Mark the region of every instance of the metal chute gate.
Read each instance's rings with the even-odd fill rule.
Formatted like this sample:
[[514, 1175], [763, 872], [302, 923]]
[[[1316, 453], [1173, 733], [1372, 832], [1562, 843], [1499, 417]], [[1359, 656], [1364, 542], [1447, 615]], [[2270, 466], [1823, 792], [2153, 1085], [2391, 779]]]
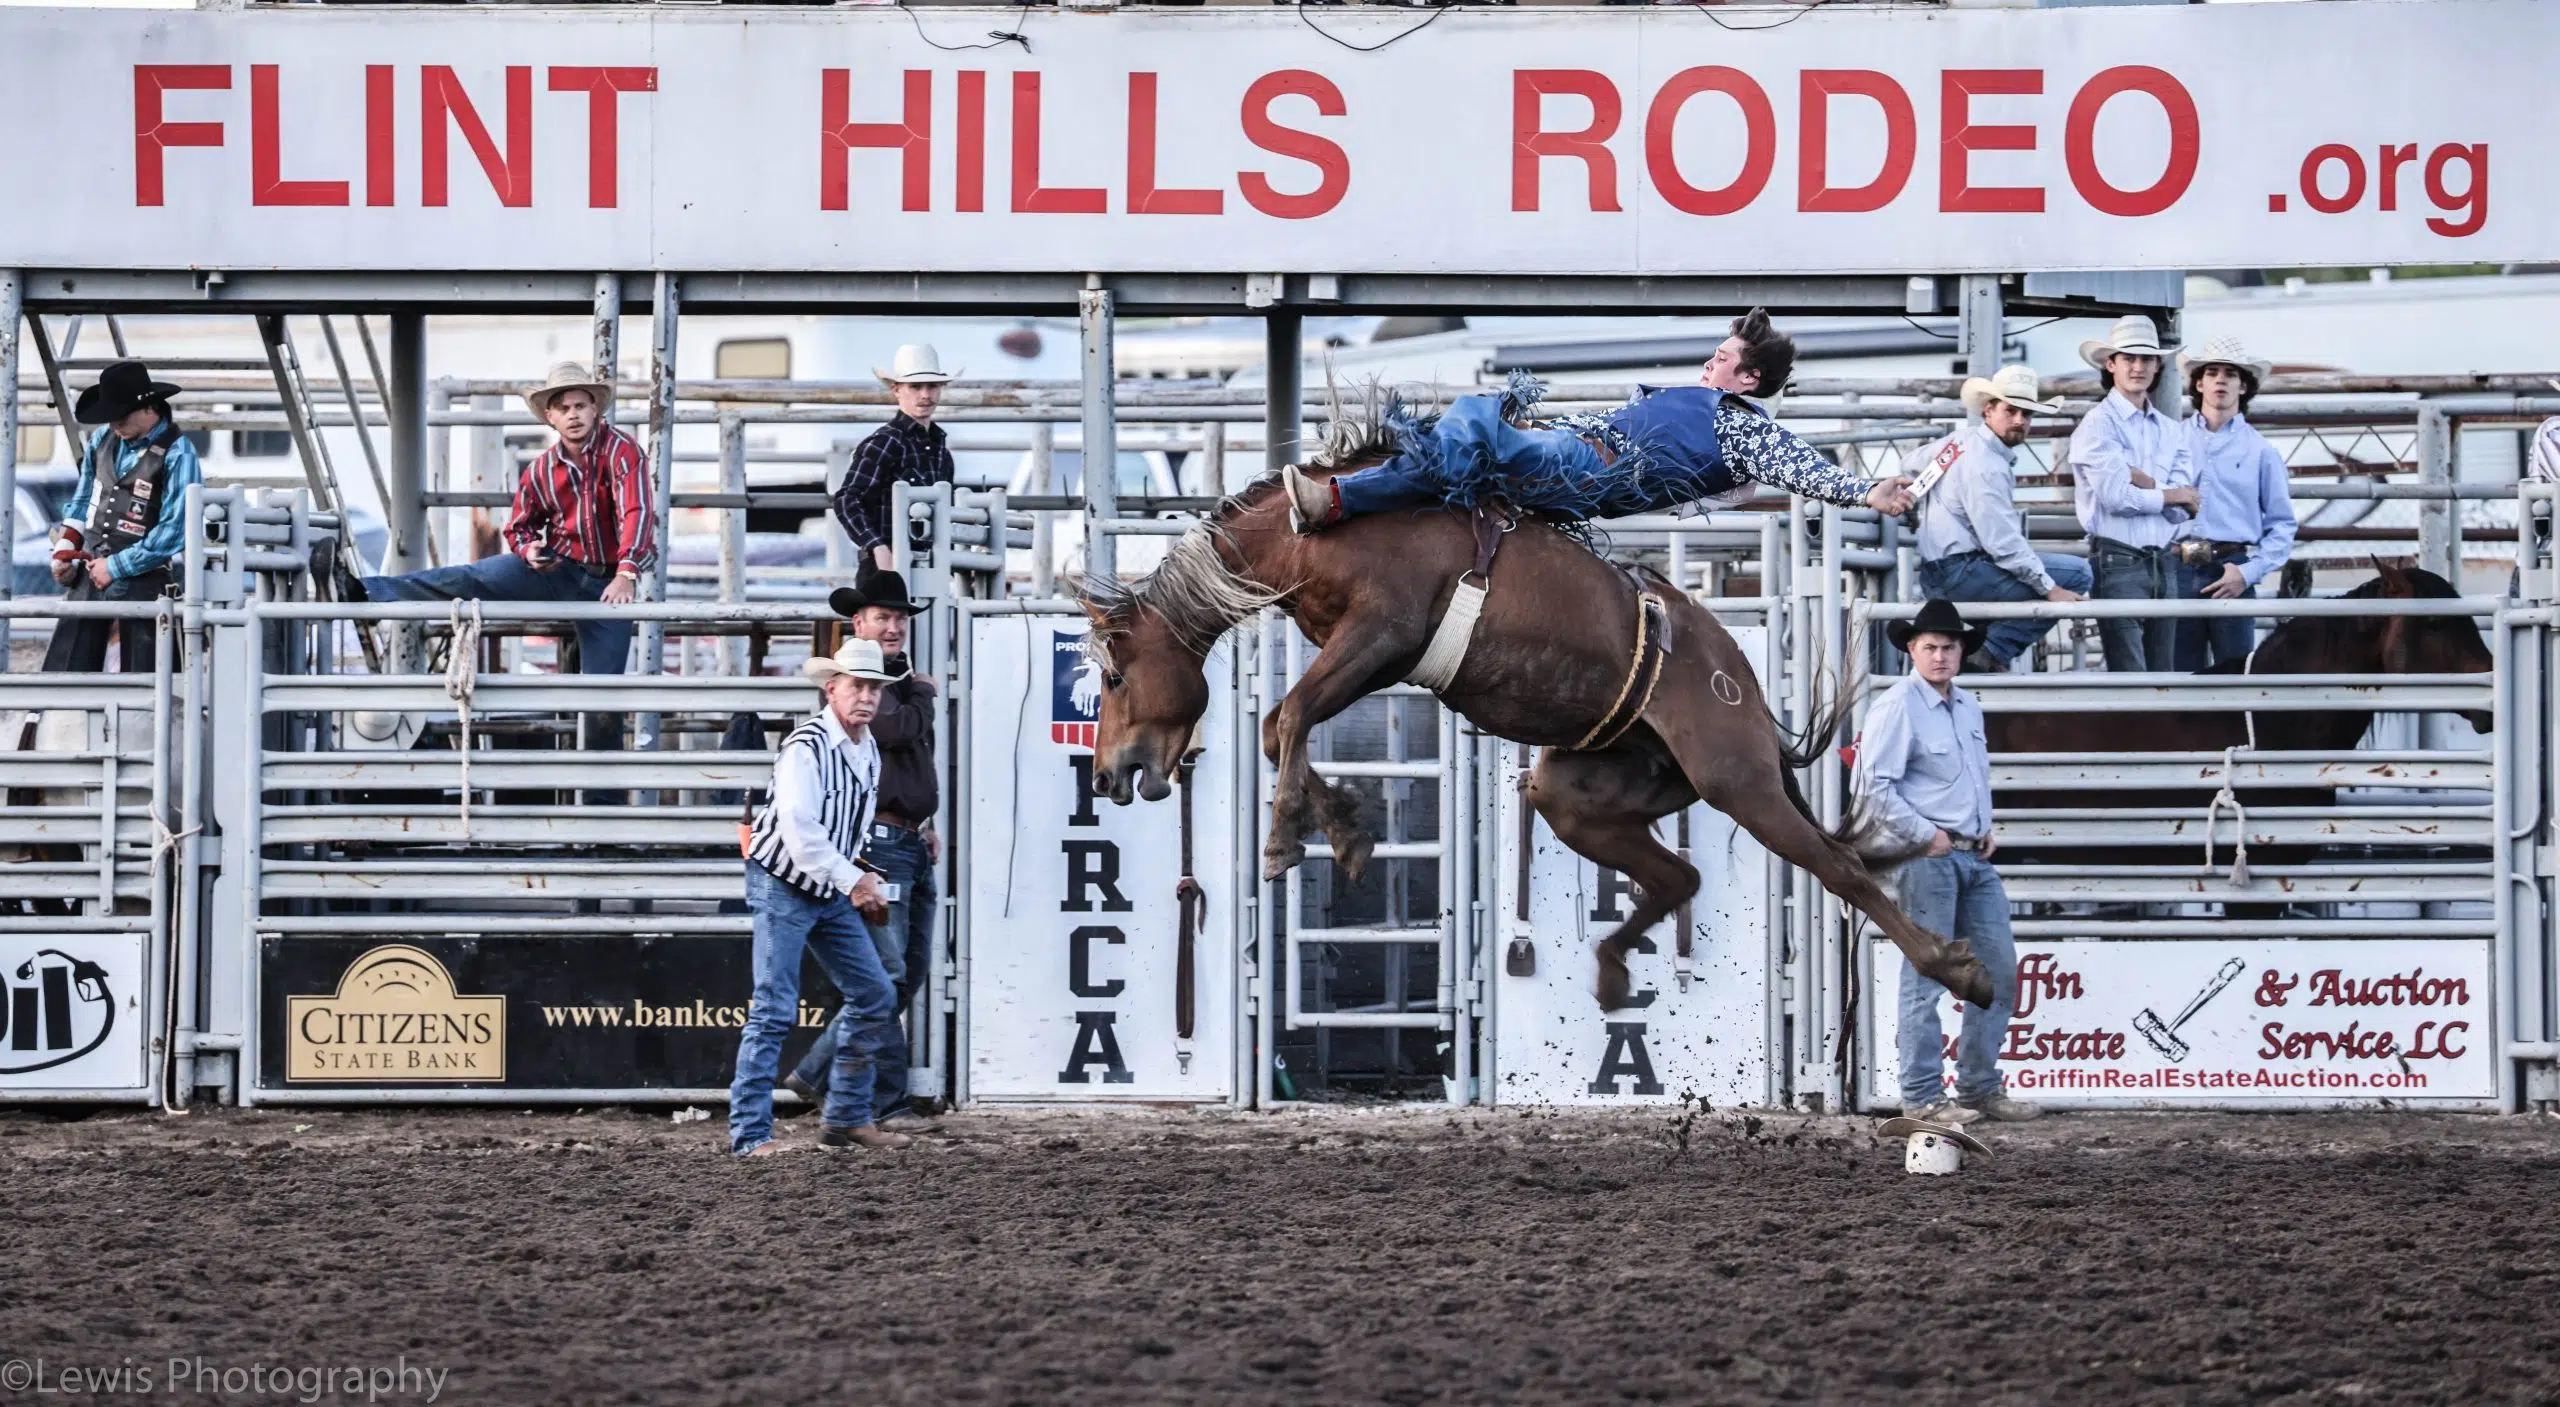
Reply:
[[[723, 599], [622, 607], [660, 626], [672, 671], [607, 677], [516, 670], [523, 640], [605, 607], [365, 605], [310, 600], [311, 549], [339, 531], [310, 495], [204, 492], [185, 599], [130, 608], [11, 602], [10, 618], [125, 615], [158, 623], [153, 669], [118, 676], [7, 676], [8, 702], [46, 718], [1, 764], [11, 788], [1, 842], [30, 848], [0, 875], [11, 947], [0, 1070], [8, 1099], [141, 1102], [209, 1090], [241, 1102], [698, 1102], [721, 1097], [747, 983], [735, 840], [740, 795], [765, 780], [774, 721], [808, 707], [796, 678], [742, 675], [748, 656], [786, 664], [827, 614], [806, 600], [744, 600], [742, 560], [723, 555]], [[1093, 799], [1081, 611], [1053, 594], [1000, 595], [1005, 575], [1049, 587], [1061, 513], [1080, 521], [1094, 562], [1180, 530], [1205, 500], [1120, 506], [964, 489], [901, 493], [913, 588], [936, 602], [915, 643], [920, 668], [951, 682], [940, 750], [951, 784], [941, 946], [918, 992], [913, 1055], [921, 1084], [967, 1102], [1115, 1100], [1259, 1106], [1367, 1094], [1488, 1104], [1645, 1103], [1870, 1107], [1891, 1101], [1893, 963], [1847, 929], [1833, 900], [1703, 807], [1663, 823], [1706, 886], [1635, 961], [1639, 1005], [1607, 1014], [1591, 1006], [1588, 942], [1622, 913], [1626, 882], [1563, 853], [1516, 804], [1521, 749], [1477, 734], [1411, 688], [1367, 701], [1317, 735], [1318, 770], [1357, 791], [1382, 842], [1367, 882], [1348, 885], [1319, 845], [1285, 881], [1257, 880], [1268, 779], [1257, 732], [1311, 650], [1276, 616], [1238, 630], [1211, 660], [1212, 706], [1182, 795], [1121, 809]], [[2314, 859], [2229, 882], [2230, 814], [2006, 807], [2002, 828], [2049, 857], [2008, 871], [2040, 1008], [2015, 1023], [2021, 1091], [2058, 1103], [2420, 1103], [2489, 1109], [2554, 1098], [2547, 735], [2557, 586], [2533, 525], [2551, 491], [2529, 486], [2514, 503], [2518, 597], [2178, 606], [2147, 613], [2449, 615], [2486, 622], [2496, 668], [2475, 676], [2115, 678], [2061, 667], [2087, 650], [2057, 635], [2036, 671], [1978, 681], [1991, 709], [2373, 709], [2391, 720], [2355, 752], [2233, 758], [2238, 785], [2354, 783], [2332, 808], [2248, 811], [2251, 845], [2312, 847]], [[1608, 523], [1610, 548], [1664, 570], [1738, 633], [1787, 727], [1881, 654], [1868, 627], [1909, 607], [1906, 535], [1870, 513], [1801, 509]], [[2184, 790], [2222, 777], [2221, 757], [2002, 757], [2003, 791]], [[1930, 397], [1818, 400], [1819, 382], [1788, 409], [1846, 452], [1925, 439], [1948, 408]], [[2416, 499], [2422, 560], [2451, 569], [2457, 506], [2492, 498], [2429, 460], [2418, 483], [2298, 482], [2301, 498]], [[2225, 866], [2050, 862], [2113, 841], [2219, 830]], [[1804, 780], [1826, 825], [1843, 816], [1843, 763], [1829, 755]], [[2213, 1059], [2303, 1077], [2291, 1086], [2184, 1080]], [[1239, 418], [1244, 397], [1186, 391], [1159, 416]], [[742, 411], [720, 413], [724, 481], [744, 482]], [[2426, 454], [2429, 401], [2356, 413], [2417, 429]], [[1036, 395], [1006, 414], [1064, 420], [1093, 410]], [[360, 665], [359, 626], [380, 632], [395, 673]], [[1981, 610], [2087, 618], [2129, 608], [2097, 604]], [[2447, 725], [2454, 710], [2494, 716], [2485, 739]], [[2283, 902], [2278, 918], [2233, 919], [2234, 902]], [[2149, 1077], [2107, 1070], [2158, 1048]], [[826, 1015], [813, 986], [799, 1039]], [[2066, 535], [2030, 502], [2031, 533]], [[2071, 1036], [2122, 1038], [2113, 1056]]]

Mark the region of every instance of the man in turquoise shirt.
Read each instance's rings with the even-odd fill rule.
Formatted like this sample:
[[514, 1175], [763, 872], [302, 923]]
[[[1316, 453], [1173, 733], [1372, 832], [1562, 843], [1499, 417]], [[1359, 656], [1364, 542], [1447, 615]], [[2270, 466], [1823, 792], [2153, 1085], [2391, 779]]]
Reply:
[[[129, 360], [109, 365], [75, 403], [74, 418], [82, 424], [103, 426], [84, 445], [77, 485], [57, 535], [51, 570], [73, 601], [147, 601], [176, 583], [175, 560], [183, 550], [188, 496], [203, 478], [195, 447], [174, 423], [169, 402], [183, 388], [155, 380], [144, 362]], [[102, 670], [111, 632], [122, 641], [120, 668], [130, 673], [151, 668], [154, 633], [144, 621], [66, 620], [58, 624], [42, 667], [45, 671], [90, 673]]]

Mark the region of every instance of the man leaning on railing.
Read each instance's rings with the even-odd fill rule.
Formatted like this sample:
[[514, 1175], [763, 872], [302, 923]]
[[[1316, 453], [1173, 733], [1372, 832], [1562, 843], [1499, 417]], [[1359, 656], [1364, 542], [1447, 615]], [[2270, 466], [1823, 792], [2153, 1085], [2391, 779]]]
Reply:
[[[86, 443], [77, 484], [55, 543], [51, 570], [73, 601], [146, 601], [161, 594], [176, 581], [171, 564], [183, 549], [188, 497], [203, 477], [195, 448], [174, 422], [169, 402], [183, 388], [155, 380], [144, 362], [129, 359], [109, 365], [75, 403], [76, 421], [104, 426]], [[48, 672], [99, 672], [111, 633], [121, 641], [121, 669], [130, 672], [151, 669], [154, 638], [148, 620], [60, 620], [41, 667]]]
[[942, 371], [936, 349], [928, 344], [910, 344], [899, 347], [889, 368], [873, 368], [877, 377], [891, 387], [898, 409], [887, 422], [860, 443], [832, 500], [835, 516], [865, 560], [883, 572], [897, 569], [892, 533], [904, 533], [905, 525], [890, 522], [896, 484], [928, 485], [953, 482], [956, 469], [944, 429], [933, 423], [944, 389], [956, 374]]
[[[2288, 562], [2298, 530], [2285, 459], [2245, 418], [2272, 364], [2250, 355], [2237, 337], [2222, 335], [2178, 356], [2196, 412], [2183, 422], [2199, 496], [2198, 507], [2173, 544], [2175, 596], [2229, 600], [2256, 596], [2262, 579]], [[2192, 673], [2213, 664], [2244, 659], [2256, 648], [2256, 622], [2248, 617], [2178, 620], [2175, 666]]]
[[[609, 385], [582, 365], [566, 362], [552, 367], [544, 385], [525, 394], [525, 403], [555, 431], [559, 440], [520, 477], [504, 539], [510, 551], [478, 561], [397, 576], [341, 577], [342, 593], [355, 600], [396, 601], [479, 600], [629, 604], [636, 598], [639, 575], [653, 565], [657, 555], [646, 453], [632, 437], [602, 421]], [[576, 622], [580, 673], [622, 674], [635, 626], [629, 620], [602, 619]]]
[[[2093, 583], [2089, 564], [2071, 556], [2035, 552], [2028, 542], [2015, 503], [2013, 453], [2026, 439], [2034, 414], [2056, 414], [2061, 405], [2038, 400], [2039, 379], [2031, 367], [2015, 365], [2001, 368], [1992, 378], [1970, 377], [1960, 389], [1965, 407], [1980, 418], [1916, 452], [1905, 465], [1918, 506], [1918, 583], [1924, 595], [1956, 601], [2081, 601]], [[1988, 628], [1983, 646], [1967, 667], [2003, 669], [2056, 625], [2052, 620], [2003, 620]]]

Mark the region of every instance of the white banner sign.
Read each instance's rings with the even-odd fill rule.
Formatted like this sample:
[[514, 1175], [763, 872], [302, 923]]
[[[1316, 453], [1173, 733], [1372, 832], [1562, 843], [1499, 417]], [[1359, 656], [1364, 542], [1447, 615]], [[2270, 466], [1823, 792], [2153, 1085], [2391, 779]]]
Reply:
[[95, 933], [51, 936], [15, 935], [0, 938], [0, 1091], [60, 1089], [109, 1090], [137, 1089], [145, 1085], [144, 1048], [149, 1033], [141, 1009], [145, 975], [143, 937], [138, 934]]
[[[1491, 1101], [1499, 1105], [1607, 1105], [1673, 1103], [1694, 1097], [1718, 1107], [1770, 1105], [1777, 1095], [1772, 1080], [1770, 869], [1768, 853], [1728, 818], [1701, 803], [1655, 824], [1656, 836], [1699, 869], [1701, 890], [1685, 910], [1692, 950], [1685, 961], [1677, 951], [1682, 912], [1657, 923], [1628, 958], [1633, 989], [1628, 1007], [1603, 1012], [1594, 1000], [1595, 944], [1617, 928], [1636, 902], [1628, 879], [1571, 852], [1539, 820], [1533, 825], [1525, 875], [1521, 863], [1517, 756], [1507, 756], [1495, 807], [1501, 854], [1499, 948], [1494, 958], [1495, 1048]], [[1765, 628], [1740, 626], [1730, 631], [1755, 663], [1765, 648]], [[1527, 925], [1517, 923], [1523, 880], [1529, 887]], [[1525, 974], [1512, 971], [1515, 946], [1525, 941]]]
[[1247, 882], [1235, 856], [1233, 657], [1223, 648], [1211, 658], [1211, 695], [1191, 797], [1195, 872], [1209, 888], [1210, 904], [1194, 949], [1194, 1036], [1180, 1040], [1176, 1019], [1179, 952], [1180, 796], [1121, 807], [1092, 795], [1090, 774], [1100, 673], [1084, 658], [1082, 617], [975, 617], [968, 733], [975, 785], [968, 800], [967, 1057], [972, 1100], [1226, 1100], [1235, 1088], [1233, 885]]
[[[2483, 1101], [2497, 1098], [2488, 940], [2234, 940], [2021, 942], [2017, 1007], [2000, 1043], [2000, 1069], [2013, 1096], [2052, 1104]], [[1896, 1053], [1902, 959], [1889, 944], [1875, 943], [1868, 999], [1876, 1064], [1869, 1099], [1882, 1106], [1900, 1099]], [[1942, 992], [1939, 1004], [1948, 1086], [1952, 1086], [1959, 1005]]]
[[2547, 260], [2560, 202], [2545, 94], [2560, 9], [2534, 0], [1966, 11], [1837, 8], [1743, 26], [1681, 7], [1536, 13], [1237, 10], [1006, 15], [1026, 42], [982, 47], [988, 15], [887, 9], [692, 13], [656, 8], [159, 12], [0, 8], [0, 265], [161, 268], [1722, 274], [2005, 271]]

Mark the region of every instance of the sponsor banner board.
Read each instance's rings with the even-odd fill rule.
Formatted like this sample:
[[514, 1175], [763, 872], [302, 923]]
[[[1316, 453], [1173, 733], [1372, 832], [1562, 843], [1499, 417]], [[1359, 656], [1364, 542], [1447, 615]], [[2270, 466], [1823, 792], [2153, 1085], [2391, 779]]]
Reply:
[[141, 1008], [146, 974], [145, 935], [137, 933], [78, 933], [57, 935], [15, 934], [0, 936], [0, 1094], [13, 1090], [131, 1090], [146, 1086], [145, 1051], [150, 1025]]
[[[2019, 996], [2000, 1044], [2000, 1070], [2014, 1096], [2052, 1105], [2133, 1104], [2365, 1103], [2498, 1098], [2489, 939], [2337, 940], [2130, 940], [2019, 942]], [[1898, 1001], [1904, 963], [1890, 943], [1872, 942], [1867, 1006], [1874, 1034], [1870, 1105], [1881, 1107], [1899, 1102]], [[1937, 1003], [1945, 1055], [1943, 1085], [1952, 1088], [1959, 1003], [1941, 990]]]
[[[1604, 1013], [1594, 1000], [1595, 945], [1622, 921], [1635, 900], [1626, 877], [1572, 853], [1537, 819], [1530, 832], [1528, 934], [1534, 971], [1523, 977], [1510, 970], [1521, 884], [1519, 749], [1505, 744], [1504, 780], [1494, 793], [1502, 854], [1496, 951], [1492, 954], [1495, 1042], [1491, 1095], [1495, 1104], [1592, 1105], [1671, 1103], [1694, 1097], [1721, 1108], [1772, 1103], [1770, 868], [1766, 851], [1725, 816], [1700, 803], [1686, 813], [1687, 856], [1700, 873], [1701, 889], [1687, 910], [1692, 942], [1689, 981], [1680, 981], [1676, 949], [1677, 912], [1654, 927], [1628, 957], [1634, 992], [1628, 1007]], [[1731, 629], [1747, 656], [1757, 661], [1766, 647], [1763, 627]], [[1680, 819], [1664, 818], [1654, 829], [1667, 846], [1680, 850]]]
[[[483, 938], [268, 935], [260, 940], [262, 1024], [259, 1081], [263, 1088], [296, 1088], [501, 1086], [528, 1089], [708, 1089], [729, 1085], [752, 983], [751, 940], [743, 935], [673, 936], [579, 935]], [[838, 1002], [814, 959], [804, 960], [798, 1016], [784, 1046], [784, 1070], [813, 1044]]]
[[985, 47], [983, 17], [881, 8], [727, 14], [648, 7], [449, 11], [300, 7], [184, 12], [0, 7], [0, 165], [0, 216], [0, 265], [82, 268], [1588, 274], [1831, 274], [2485, 262], [2545, 259], [2560, 209], [2560, 157], [2541, 97], [2560, 12], [2535, 0], [2482, 3], [2021, 9], [1838, 7], [1762, 25], [1746, 40], [1690, 8], [1456, 11], [1422, 29], [1405, 13], [1227, 9], [1014, 15], [1026, 45]]
[[1194, 872], [1209, 893], [1193, 952], [1193, 1038], [1177, 1036], [1181, 795], [1117, 807], [1091, 790], [1100, 671], [1083, 653], [1086, 624], [1080, 616], [974, 617], [968, 735], [974, 778], [969, 810], [967, 1009], [970, 1098], [983, 1101], [1226, 1100], [1234, 1090], [1235, 935], [1230, 928], [1231, 885], [1249, 882], [1235, 851], [1235, 762], [1233, 655], [1224, 644], [1209, 659], [1210, 686], [1191, 798]]

